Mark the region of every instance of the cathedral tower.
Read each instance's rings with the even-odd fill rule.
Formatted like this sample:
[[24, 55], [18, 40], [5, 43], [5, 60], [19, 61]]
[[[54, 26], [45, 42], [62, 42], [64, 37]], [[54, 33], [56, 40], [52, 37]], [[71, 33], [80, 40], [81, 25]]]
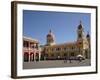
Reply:
[[77, 39], [78, 47], [80, 51], [79, 50], [79, 54], [83, 55], [86, 59], [87, 57], [88, 59], [89, 53], [88, 54], [89, 44], [85, 34], [83, 26], [81, 20], [79, 26], [78, 24], [77, 33]]
[[85, 37], [84, 30], [81, 20], [79, 26], [78, 24], [77, 35], [77, 41], [82, 41]]
[[47, 39], [47, 44], [45, 45], [50, 46], [55, 44], [55, 39], [54, 35], [51, 30], [50, 30], [46, 37]]

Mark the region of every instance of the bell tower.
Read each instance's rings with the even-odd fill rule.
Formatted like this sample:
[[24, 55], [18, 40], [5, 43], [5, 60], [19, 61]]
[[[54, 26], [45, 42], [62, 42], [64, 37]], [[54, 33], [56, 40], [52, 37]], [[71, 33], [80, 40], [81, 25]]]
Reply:
[[83, 40], [83, 39], [85, 36], [83, 26], [81, 20], [79, 26], [78, 24], [77, 35], [77, 41], [79, 41]]
[[89, 47], [88, 41], [86, 37], [82, 23], [82, 22], [81, 20], [79, 26], [78, 24], [77, 33], [77, 41], [79, 50], [79, 54], [83, 55], [86, 59], [88, 55], [88, 53], [86, 53]]
[[46, 37], [47, 39], [47, 44], [45, 45], [50, 46], [55, 44], [55, 37], [51, 30], [50, 30]]

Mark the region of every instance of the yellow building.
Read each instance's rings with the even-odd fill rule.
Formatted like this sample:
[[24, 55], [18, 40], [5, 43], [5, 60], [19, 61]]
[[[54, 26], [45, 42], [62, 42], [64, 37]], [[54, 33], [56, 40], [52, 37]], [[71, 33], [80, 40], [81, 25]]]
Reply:
[[[47, 42], [45, 46], [43, 47], [42, 56], [41, 54], [42, 58], [43, 58], [43, 57], [47, 59], [64, 59], [66, 57], [76, 57], [77, 55], [81, 55], [85, 58], [91, 59], [90, 58], [90, 53], [91, 55], [90, 48], [90, 35], [89, 34], [85, 35], [83, 26], [80, 20], [80, 23], [77, 28], [77, 40], [73, 41], [75, 42], [66, 43], [68, 42], [61, 44], [56, 44], [55, 41], [55, 37], [51, 30], [49, 32], [47, 35]], [[72, 34], [67, 34], [70, 35]], [[67, 35], [66, 33], [65, 35]]]

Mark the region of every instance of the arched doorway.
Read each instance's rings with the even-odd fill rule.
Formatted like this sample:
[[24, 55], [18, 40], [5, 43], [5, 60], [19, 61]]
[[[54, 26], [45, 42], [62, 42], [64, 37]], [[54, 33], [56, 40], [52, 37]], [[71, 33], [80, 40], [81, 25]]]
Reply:
[[29, 56], [28, 52], [24, 52], [24, 62], [28, 62], [29, 60]]

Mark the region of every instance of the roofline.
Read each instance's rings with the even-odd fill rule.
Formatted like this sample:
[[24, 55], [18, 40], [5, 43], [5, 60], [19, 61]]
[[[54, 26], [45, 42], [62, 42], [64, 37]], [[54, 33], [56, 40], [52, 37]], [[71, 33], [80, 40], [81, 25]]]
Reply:
[[30, 37], [23, 36], [23, 39], [28, 41], [35, 42], [39, 43], [40, 42], [36, 39], [34, 39]]

